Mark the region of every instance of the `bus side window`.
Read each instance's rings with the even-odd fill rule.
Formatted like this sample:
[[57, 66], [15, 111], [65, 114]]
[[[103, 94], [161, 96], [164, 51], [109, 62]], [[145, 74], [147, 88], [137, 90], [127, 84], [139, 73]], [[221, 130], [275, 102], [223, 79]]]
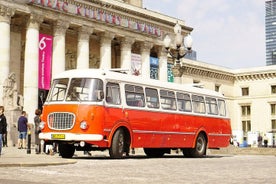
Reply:
[[177, 92], [177, 102], [179, 111], [190, 112], [192, 111], [192, 107], [190, 95], [189, 94], [181, 93]]
[[218, 109], [217, 102], [215, 98], [206, 97], [205, 99], [206, 103], [206, 109], [208, 114], [212, 114], [217, 115], [218, 113]]
[[224, 116], [226, 116], [226, 107], [225, 102], [226, 101], [222, 100], [219, 99], [218, 101], [219, 115]]
[[128, 106], [140, 107], [144, 107], [144, 94], [143, 87], [139, 86], [132, 85], [126, 84], [125, 86], [125, 90], [126, 102]]
[[193, 108], [194, 112], [204, 114], [206, 111], [205, 107], [204, 98], [203, 96], [193, 95], [192, 94], [192, 98]]
[[159, 102], [158, 93], [157, 89], [150, 88], [146, 88], [145, 90], [146, 94], [146, 99], [147, 107], [152, 108], [159, 108]]
[[110, 104], [120, 105], [121, 104], [120, 89], [119, 84], [115, 83], [108, 82], [106, 85], [106, 96], [105, 98], [107, 103]]
[[161, 90], [160, 91], [160, 100], [162, 109], [175, 110], [176, 110], [176, 104], [175, 95], [173, 91]]

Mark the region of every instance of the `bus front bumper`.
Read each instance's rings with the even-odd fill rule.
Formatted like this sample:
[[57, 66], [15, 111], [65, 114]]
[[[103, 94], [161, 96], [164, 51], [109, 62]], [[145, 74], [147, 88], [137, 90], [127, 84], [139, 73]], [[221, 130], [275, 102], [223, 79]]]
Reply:
[[67, 133], [56, 132], [52, 132], [50, 133], [39, 133], [39, 139], [46, 140], [51, 140], [68, 141], [101, 141], [103, 140], [103, 136], [99, 134], [85, 134]]

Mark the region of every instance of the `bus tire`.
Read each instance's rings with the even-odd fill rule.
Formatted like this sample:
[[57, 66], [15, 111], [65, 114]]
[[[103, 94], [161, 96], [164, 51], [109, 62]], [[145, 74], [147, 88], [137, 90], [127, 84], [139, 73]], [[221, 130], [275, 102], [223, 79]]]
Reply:
[[111, 147], [109, 149], [109, 154], [111, 158], [122, 158], [125, 151], [126, 139], [123, 129], [121, 129], [121, 128], [117, 130], [114, 135], [112, 140]]
[[62, 158], [72, 158], [75, 152], [75, 148], [73, 144], [59, 144], [59, 148], [58, 146], [59, 152]]
[[147, 156], [153, 158], [158, 158], [164, 156], [164, 155], [166, 151], [164, 149], [160, 148], [144, 148], [144, 151]]
[[205, 135], [202, 133], [200, 133], [197, 138], [196, 141], [196, 143], [195, 148], [191, 148], [187, 150], [189, 150], [188, 157], [199, 158], [203, 157], [206, 153], [207, 141]]

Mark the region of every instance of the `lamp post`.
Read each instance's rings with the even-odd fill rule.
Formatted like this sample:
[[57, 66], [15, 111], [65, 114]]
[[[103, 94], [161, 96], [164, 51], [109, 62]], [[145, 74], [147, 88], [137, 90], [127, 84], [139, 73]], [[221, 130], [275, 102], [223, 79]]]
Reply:
[[170, 39], [169, 35], [166, 35], [163, 41], [164, 46], [166, 50], [170, 55], [173, 59], [174, 63], [174, 67], [172, 69], [175, 79], [178, 79], [177, 83], [181, 83], [181, 81], [180, 80], [184, 70], [180, 63], [180, 59], [184, 57], [188, 52], [191, 52], [192, 44], [192, 38], [189, 34], [184, 38], [183, 37], [181, 34], [181, 27], [177, 22], [175, 26], [174, 25], [175, 40], [175, 44], [171, 49], [170, 47], [172, 44], [171, 37]]

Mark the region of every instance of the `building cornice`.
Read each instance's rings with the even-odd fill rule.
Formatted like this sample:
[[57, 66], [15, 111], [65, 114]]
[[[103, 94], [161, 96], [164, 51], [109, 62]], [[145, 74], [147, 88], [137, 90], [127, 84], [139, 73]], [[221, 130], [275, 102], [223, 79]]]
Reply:
[[203, 66], [197, 65], [192, 64], [184, 63], [184, 74], [187, 75], [194, 75], [199, 76], [203, 78], [210, 78], [215, 79], [224, 80], [232, 82], [234, 82], [235, 77], [234, 77], [233, 73], [228, 72], [220, 70], [209, 68]]
[[272, 72], [258, 72], [254, 73], [240, 74], [236, 74], [235, 76], [235, 80], [240, 81], [248, 81], [252, 80], [250, 81], [261, 80], [272, 79], [276, 79], [276, 71]]
[[162, 39], [165, 34], [173, 32], [173, 27], [177, 21], [183, 28], [183, 33], [186, 34], [192, 31], [193, 29], [189, 27], [185, 26], [184, 21], [179, 20], [175, 18], [170, 17], [151, 11], [139, 7], [133, 6], [119, 1], [109, 0], [111, 1], [103, 0], [69, 0], [47, 1], [39, 1], [29, 0], [28, 6], [33, 7], [44, 8], [53, 11], [74, 16], [90, 21], [94, 21], [98, 23], [105, 24], [108, 26], [113, 26], [128, 30], [132, 32], [136, 32], [147, 36], [154, 37]]

